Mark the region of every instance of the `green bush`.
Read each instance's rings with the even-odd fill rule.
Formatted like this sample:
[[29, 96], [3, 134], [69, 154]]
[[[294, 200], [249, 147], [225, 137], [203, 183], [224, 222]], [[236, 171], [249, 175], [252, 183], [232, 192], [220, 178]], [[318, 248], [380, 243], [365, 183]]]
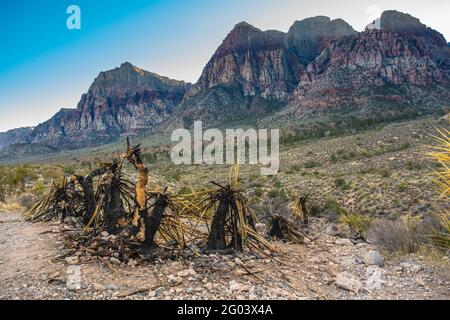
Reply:
[[344, 178], [340, 177], [334, 180], [335, 185], [343, 191], [350, 189], [350, 185], [349, 184]]

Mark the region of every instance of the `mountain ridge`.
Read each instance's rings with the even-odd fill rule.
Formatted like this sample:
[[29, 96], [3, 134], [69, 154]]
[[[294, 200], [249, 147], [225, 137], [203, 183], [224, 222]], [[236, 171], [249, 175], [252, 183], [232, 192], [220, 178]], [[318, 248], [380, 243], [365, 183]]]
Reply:
[[274, 119], [301, 123], [302, 119], [324, 113], [340, 113], [343, 117], [350, 108], [353, 115], [363, 117], [386, 112], [395, 117], [406, 112], [429, 114], [449, 106], [450, 53], [449, 44], [440, 33], [422, 24], [419, 19], [396, 11], [385, 11], [380, 18], [381, 30], [368, 30], [357, 33], [345, 20], [319, 16], [294, 22], [287, 33], [274, 30], [263, 31], [244, 21], [237, 24], [224, 39], [204, 68], [199, 80], [194, 84], [167, 78], [139, 68], [127, 62], [112, 70], [100, 72], [74, 109], [63, 108], [49, 120], [20, 134], [0, 134], [0, 148], [19, 143], [33, 143], [51, 148], [74, 149], [108, 142], [124, 135], [138, 135], [156, 130], [166, 132], [178, 127], [190, 127], [194, 120], [204, 120], [208, 125], [256, 117], [263, 123], [269, 123]]

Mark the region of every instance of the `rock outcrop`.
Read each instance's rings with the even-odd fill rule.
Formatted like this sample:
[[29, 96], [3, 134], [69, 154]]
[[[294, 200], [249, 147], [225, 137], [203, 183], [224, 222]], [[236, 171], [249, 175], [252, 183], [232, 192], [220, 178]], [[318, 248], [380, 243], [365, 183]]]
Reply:
[[172, 80], [138, 68], [129, 63], [125, 63], [113, 70], [100, 73], [91, 86], [87, 93], [83, 95], [76, 109], [63, 109], [48, 121], [36, 127], [30, 135], [30, 142], [35, 143], [49, 143], [53, 145], [63, 145], [74, 148], [108, 141], [123, 134], [137, 134], [149, 130], [166, 119], [181, 101], [187, 91], [191, 88], [190, 84], [180, 81]]
[[286, 37], [286, 47], [298, 57], [302, 65], [305, 67], [317, 57], [319, 56], [323, 49], [330, 45], [334, 41], [345, 36], [354, 35], [358, 33], [347, 23], [341, 19], [332, 20], [328, 17], [322, 16], [308, 18], [300, 21], [296, 21], [290, 29]]
[[305, 115], [309, 113], [318, 113], [356, 111], [361, 116], [380, 112], [395, 115], [404, 112], [414, 114], [432, 113], [445, 106], [450, 105], [449, 76], [447, 67], [450, 61], [445, 39], [437, 32], [425, 26], [413, 17], [397, 12], [384, 12], [381, 18], [381, 30], [374, 29], [355, 35], [346, 36], [336, 41], [326, 48], [322, 52], [308, 67], [291, 99], [290, 105], [282, 112], [289, 114]]
[[204, 69], [197, 85], [202, 89], [206, 89], [221, 85], [237, 82], [241, 84], [245, 94], [254, 96], [258, 94], [267, 99], [286, 101], [297, 85], [303, 68], [296, 56], [287, 52], [284, 41], [287, 34], [277, 31], [262, 31], [244, 22], [235, 26], [219, 47]]
[[32, 127], [24, 127], [26, 128], [21, 128], [9, 130], [10, 131], [0, 133], [0, 149], [1, 149], [10, 145], [16, 144], [19, 143], [24, 143], [28, 142], [28, 138], [33, 129]]

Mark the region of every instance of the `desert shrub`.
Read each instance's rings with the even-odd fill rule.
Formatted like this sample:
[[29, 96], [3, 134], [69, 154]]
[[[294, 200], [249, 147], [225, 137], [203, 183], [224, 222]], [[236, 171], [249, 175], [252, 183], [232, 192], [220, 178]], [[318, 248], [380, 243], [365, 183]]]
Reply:
[[44, 182], [40, 181], [37, 181], [36, 183], [33, 191], [35, 195], [40, 196], [44, 195], [44, 194], [46, 190], [46, 186], [45, 186]]
[[157, 161], [157, 154], [155, 153], [142, 153], [141, 156], [142, 160], [147, 163], [153, 163]]
[[287, 171], [285, 172], [288, 174], [293, 174], [297, 173], [301, 171], [301, 167], [298, 165], [291, 165]]
[[261, 187], [256, 187], [254, 190], [254, 196], [257, 197], [261, 197], [263, 195], [263, 191]]
[[324, 207], [323, 213], [330, 221], [334, 221], [334, 222], [338, 221], [340, 215], [344, 213], [345, 213], [345, 209], [341, 207], [337, 201], [333, 199], [330, 198], [326, 200]]
[[66, 165], [62, 167], [63, 173], [66, 175], [71, 175], [75, 174], [76, 170], [75, 166], [71, 165]]
[[397, 253], [406, 254], [415, 252], [424, 239], [418, 235], [416, 228], [410, 225], [403, 219], [398, 219], [393, 221], [385, 219], [380, 219], [373, 224], [366, 232], [366, 236], [369, 241], [375, 244], [379, 247], [392, 253]]
[[23, 188], [25, 184], [26, 179], [30, 172], [28, 168], [24, 166], [18, 166], [20, 167], [15, 167], [6, 169], [4, 175], [3, 180], [4, 184], [8, 185], [10, 188], [14, 190], [18, 188]]
[[389, 178], [391, 175], [392, 174], [390, 170], [385, 168], [381, 170], [380, 173], [383, 178]]
[[37, 200], [36, 196], [30, 193], [22, 193], [18, 198], [18, 202], [21, 206], [26, 208], [29, 209], [35, 204]]
[[340, 177], [334, 180], [335, 185], [343, 191], [349, 190], [350, 186], [349, 184], [344, 178]]
[[186, 186], [182, 186], [179, 191], [178, 193], [181, 195], [185, 195], [193, 193], [193, 191], [190, 187]]
[[337, 158], [336, 154], [332, 154], [330, 158], [331, 163], [337, 163], [338, 161], [338, 156]]
[[0, 179], [0, 202], [4, 202], [5, 200], [6, 194], [5, 194], [6, 192], [4, 187]]
[[309, 161], [307, 161], [304, 165], [305, 168], [310, 169], [320, 167], [320, 164], [318, 162], [311, 160]]
[[405, 192], [407, 190], [408, 186], [406, 182], [402, 182], [397, 186], [397, 190], [400, 192]]

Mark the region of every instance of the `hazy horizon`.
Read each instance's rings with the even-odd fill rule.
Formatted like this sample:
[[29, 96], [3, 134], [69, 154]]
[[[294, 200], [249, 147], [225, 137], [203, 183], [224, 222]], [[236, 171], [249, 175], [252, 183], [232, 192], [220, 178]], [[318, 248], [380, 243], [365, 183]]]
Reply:
[[[34, 126], [47, 120], [63, 107], [74, 108], [82, 94], [86, 91], [99, 72], [112, 69], [127, 61], [143, 69], [174, 79], [195, 83], [213, 53], [236, 23], [245, 21], [263, 30], [274, 29], [286, 32], [295, 21], [314, 16], [325, 15], [333, 19], [342, 18], [358, 31], [363, 31], [371, 17], [367, 9], [374, 5], [383, 10], [396, 10], [408, 13], [418, 18], [425, 24], [440, 32], [450, 41], [450, 23], [448, 17], [450, 2], [441, 0], [415, 1], [400, 0], [394, 3], [386, 0], [375, 1], [364, 0], [357, 2], [346, 0], [340, 2], [303, 0], [248, 0], [244, 1], [230, 0], [225, 3], [205, 0], [179, 1], [174, 0], [134, 1], [116, 0], [112, 1], [100, 0], [94, 3], [88, 0], [58, 1], [43, 0], [38, 3], [31, 1], [4, 4], [0, 19], [0, 27], [6, 31], [0, 61], [0, 132], [19, 127]], [[82, 26], [81, 30], [67, 30], [66, 25], [66, 8], [71, 4], [80, 5]]]

